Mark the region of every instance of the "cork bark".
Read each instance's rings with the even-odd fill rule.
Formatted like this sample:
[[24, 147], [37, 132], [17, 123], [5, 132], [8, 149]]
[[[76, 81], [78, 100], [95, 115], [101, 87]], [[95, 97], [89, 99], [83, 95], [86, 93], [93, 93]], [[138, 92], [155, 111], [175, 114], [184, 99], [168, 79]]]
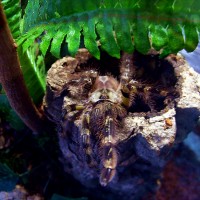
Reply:
[[[185, 60], [179, 55], [170, 55], [163, 59], [163, 63], [169, 63], [165, 66], [173, 67], [173, 72], [170, 76], [174, 76], [176, 80], [174, 87], [179, 94], [173, 101], [158, 112], [129, 112], [124, 120], [124, 124], [118, 135], [118, 150], [120, 157], [119, 164], [117, 168], [117, 175], [111, 183], [105, 188], [100, 186], [98, 180], [99, 172], [97, 168], [89, 167], [84, 163], [83, 154], [80, 148], [80, 135], [81, 121], [78, 117], [75, 121], [66, 121], [64, 134], [61, 129], [62, 110], [68, 105], [74, 103], [69, 97], [64, 94], [59, 96], [57, 95], [63, 88], [68, 77], [70, 67], [77, 64], [75, 60], [66, 57], [54, 63], [48, 72], [47, 79], [47, 91], [43, 103], [45, 112], [49, 119], [53, 121], [58, 127], [58, 135], [60, 148], [63, 155], [62, 160], [65, 171], [72, 175], [91, 191], [90, 192], [100, 199], [140, 199], [147, 191], [153, 194], [158, 186], [157, 184], [164, 166], [169, 157], [170, 152], [172, 152], [173, 147], [176, 143], [180, 143], [195, 126], [200, 112], [200, 75], [190, 68]], [[164, 74], [163, 78], [169, 80], [168, 74]], [[93, 150], [95, 153], [98, 149], [94, 144]]]

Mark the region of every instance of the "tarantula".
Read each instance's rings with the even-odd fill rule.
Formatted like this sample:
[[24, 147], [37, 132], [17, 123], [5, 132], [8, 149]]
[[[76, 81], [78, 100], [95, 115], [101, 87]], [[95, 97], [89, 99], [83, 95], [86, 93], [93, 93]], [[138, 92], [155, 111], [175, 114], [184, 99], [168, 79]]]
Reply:
[[[91, 138], [95, 138], [98, 145], [98, 152], [95, 156], [99, 157], [100, 163], [96, 164], [100, 169], [99, 181], [102, 186], [106, 186], [115, 176], [117, 167], [119, 163], [119, 154], [117, 149], [118, 141], [117, 133], [120, 131], [120, 127], [123, 126], [123, 119], [127, 116], [128, 112], [133, 112], [137, 108], [136, 101], [142, 101], [145, 106], [151, 111], [155, 110], [156, 100], [161, 98], [165, 105], [170, 101], [170, 97], [167, 100], [166, 96], [171, 96], [165, 91], [164, 87], [156, 88], [151, 84], [143, 83], [139, 81], [141, 72], [141, 70], [136, 71], [136, 67], [134, 64], [134, 55], [125, 53], [121, 57], [119, 69], [119, 77], [115, 77], [107, 73], [102, 75], [100, 70], [92, 66], [92, 64], [88, 67], [86, 63], [91, 57], [86, 49], [81, 49], [76, 57], [76, 63], [70, 72], [67, 80], [61, 92], [66, 92], [66, 95], [75, 103], [70, 103], [63, 107], [63, 127], [66, 120], [74, 120], [78, 118], [81, 120], [80, 131], [80, 143], [85, 155], [85, 160], [89, 167], [95, 164], [92, 145]], [[88, 58], [84, 58], [85, 55]]]

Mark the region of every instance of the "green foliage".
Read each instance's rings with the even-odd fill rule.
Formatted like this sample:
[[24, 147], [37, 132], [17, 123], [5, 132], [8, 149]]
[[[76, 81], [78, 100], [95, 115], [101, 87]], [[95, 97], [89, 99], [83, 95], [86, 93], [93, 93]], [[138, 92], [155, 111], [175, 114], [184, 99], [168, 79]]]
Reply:
[[[40, 103], [41, 99], [44, 94], [45, 88], [45, 67], [44, 60], [43, 56], [39, 53], [38, 48], [38, 46], [35, 41], [35, 34], [34, 37], [30, 37], [23, 45], [23, 49], [22, 50], [22, 46], [18, 46], [18, 54], [23, 74], [27, 87], [32, 98], [35, 103]], [[22, 14], [22, 10], [20, 6], [19, 0], [2, 0], [2, 2], [11, 32], [14, 39], [19, 40], [19, 38], [22, 38], [21, 29], [23, 26]]]
[[[28, 47], [22, 50], [22, 46], [18, 46], [18, 53], [20, 60], [20, 62], [24, 77], [27, 87], [32, 98], [35, 103], [40, 103], [45, 91], [45, 66], [43, 56], [37, 53], [38, 49], [38, 45], [34, 43], [34, 38], [33, 41], [29, 41]], [[21, 18], [22, 12], [19, 2], [19, 0], [3, 0], [2, 2], [9, 26], [14, 39], [21, 38], [21, 32], [22, 22]], [[3, 92], [0, 84], [0, 117], [4, 118], [9, 123], [11, 127], [17, 130], [20, 130], [24, 128], [24, 124], [14, 111], [10, 106], [7, 97]]]
[[0, 191], [3, 191], [8, 192], [13, 190], [14, 189], [19, 178], [20, 177], [16, 174], [5, 164], [0, 163]]
[[44, 58], [38, 51], [38, 46], [36, 43], [32, 43], [25, 51], [22, 48], [22, 46], [18, 46], [18, 54], [20, 61], [21, 67], [26, 85], [28, 89], [30, 95], [35, 103], [37, 104], [41, 102], [41, 98], [43, 97], [45, 89], [45, 77], [46, 73], [45, 68]]
[[34, 43], [24, 52], [21, 45], [18, 48], [18, 53], [23, 74], [26, 84], [27, 87], [32, 98], [35, 103], [40, 103], [43, 96], [44, 96], [45, 87], [45, 73], [46, 75], [45, 68], [44, 57], [40, 54], [36, 53], [38, 52], [38, 44], [36, 43]]
[[0, 88], [0, 118], [2, 118], [9, 122], [10, 126], [15, 129], [18, 130], [22, 130], [24, 127], [24, 125], [20, 118], [18, 116], [10, 106], [9, 102], [8, 101], [7, 97]]
[[[22, 9], [19, 0], [1, 0], [4, 8], [13, 37], [17, 40], [18, 46], [18, 53], [26, 84], [31, 95], [35, 103], [40, 103], [45, 90], [45, 70], [44, 57], [49, 50], [56, 58], [60, 57], [62, 43], [67, 43], [68, 52], [74, 56], [83, 41], [85, 46], [96, 58], [100, 59], [100, 49], [104, 50], [112, 56], [119, 58], [121, 50], [131, 53], [135, 49], [144, 54], [153, 48], [161, 52], [163, 56], [171, 53], [175, 53], [184, 48], [188, 51], [192, 51], [195, 48], [198, 41], [198, 37], [200, 22], [200, 4], [194, 0], [189, 1], [183, 0], [111, 0], [72, 0], [56, 0], [52, 1], [42, 0], [29, 0], [26, 8], [24, 3]], [[25, 12], [23, 19], [22, 18], [23, 11]], [[10, 117], [11, 120], [16, 117]]]
[[21, 20], [20, 22], [21, 16], [21, 9], [19, 5], [19, 0], [2, 0], [2, 5], [3, 3], [5, 13], [7, 17], [8, 23], [12, 33], [13, 37], [13, 38], [17, 38], [21, 35], [20, 30], [20, 24]]
[[193, 51], [198, 42], [198, 35], [200, 24], [200, 4], [195, 0], [189, 2], [185, 0], [142, 0], [95, 0], [56, 0], [52, 1], [40, 0], [30, 0], [25, 11], [24, 22], [24, 35], [18, 41], [18, 45], [22, 44], [25, 49], [29, 47], [34, 39], [43, 33], [41, 45], [39, 46], [44, 56], [48, 49], [55, 57], [60, 58], [61, 44], [67, 41], [68, 50], [71, 55], [75, 54], [80, 45], [82, 35], [84, 39], [84, 45], [96, 58], [100, 58], [99, 48], [105, 50], [112, 56], [119, 58], [120, 54], [120, 50], [131, 52], [135, 49], [144, 54], [153, 48], [159, 51], [164, 55], [171, 53], [175, 53], [184, 48], [189, 51]]

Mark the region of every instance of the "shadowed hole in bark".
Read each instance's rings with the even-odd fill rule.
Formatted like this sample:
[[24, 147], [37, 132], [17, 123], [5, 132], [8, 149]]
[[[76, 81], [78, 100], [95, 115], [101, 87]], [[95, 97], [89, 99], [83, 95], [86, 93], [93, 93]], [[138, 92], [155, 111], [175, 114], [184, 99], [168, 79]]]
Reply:
[[[133, 84], [128, 85], [128, 90], [135, 89], [134, 100], [132, 104], [127, 108], [119, 103], [107, 103], [103, 100], [102, 103], [90, 103], [89, 97], [94, 91], [95, 80], [98, 78], [92, 75], [97, 72], [98, 76], [102, 76], [113, 77], [118, 84], [120, 85], [121, 76], [120, 67], [123, 64], [121, 60], [111, 57], [103, 52], [101, 55], [101, 60], [97, 60], [91, 56], [83, 55], [78, 62], [76, 58], [66, 57], [53, 64], [48, 73], [47, 78], [47, 84], [48, 92], [44, 99], [44, 108], [49, 118], [62, 127], [58, 132], [60, 148], [63, 154], [63, 160], [65, 171], [71, 174], [84, 185], [89, 188], [99, 189], [99, 184], [98, 179], [101, 173], [103, 166], [102, 159], [106, 160], [109, 156], [103, 155], [102, 143], [108, 139], [99, 131], [103, 131], [107, 134], [105, 125], [110, 120], [116, 120], [115, 124], [114, 143], [108, 147], [113, 148], [117, 150], [117, 165], [113, 164], [116, 160], [112, 164], [116, 170], [116, 174], [108, 185], [109, 190], [112, 197], [119, 195], [116, 199], [124, 199], [133, 196], [140, 196], [143, 191], [147, 190], [148, 185], [151, 181], [152, 188], [156, 188], [156, 181], [165, 162], [166, 156], [170, 150], [174, 141], [176, 131], [175, 116], [175, 107], [180, 95], [179, 77], [176, 68], [183, 63], [170, 57], [167, 59], [159, 59], [159, 55], [153, 54], [145, 55], [135, 52], [132, 58], [134, 73], [131, 77]], [[83, 121], [85, 112], [89, 112], [90, 120], [92, 123], [85, 126], [90, 132], [90, 149], [84, 150], [80, 135], [83, 131]], [[76, 105], [84, 104], [82, 110], [68, 111], [66, 117], [63, 118], [63, 112], [70, 108], [77, 108]], [[85, 157], [86, 150], [92, 159], [92, 163], [87, 163]], [[130, 99], [130, 94], [123, 91], [121, 85], [120, 90], [125, 98]], [[124, 108], [128, 111], [125, 115], [120, 115]], [[104, 196], [106, 189], [100, 189], [104, 193], [100, 199], [106, 199]], [[96, 112], [99, 113], [95, 119]], [[127, 189], [131, 187], [131, 192]], [[111, 115], [105, 115], [106, 112]], [[83, 83], [84, 87], [79, 83]], [[94, 111], [97, 108], [101, 109]], [[107, 116], [114, 116], [113, 118]], [[92, 108], [93, 111], [88, 109]], [[111, 78], [110, 80], [115, 81]]]
[[[175, 99], [178, 98], [179, 94], [175, 85], [177, 82], [177, 78], [174, 73], [174, 68], [171, 63], [170, 63], [164, 59], [160, 59], [158, 54], [143, 55], [136, 51], [133, 57], [133, 62], [135, 69], [134, 78], [133, 76], [134, 81], [137, 81], [137, 87], [138, 93], [135, 98], [135, 103], [129, 108], [128, 112], [147, 112], [152, 111], [158, 112], [162, 110]], [[104, 52], [101, 52], [101, 58], [103, 59], [98, 60], [93, 57], [89, 58], [86, 63], [81, 63], [79, 67], [74, 72], [79, 73], [89, 69], [94, 69], [98, 71], [99, 75], [103, 76], [108, 75], [112, 76], [120, 82], [120, 68], [121, 61], [118, 59], [110, 56]], [[67, 63], [63, 63], [63, 67], [65, 67]], [[64, 91], [65, 96], [67, 91]]]

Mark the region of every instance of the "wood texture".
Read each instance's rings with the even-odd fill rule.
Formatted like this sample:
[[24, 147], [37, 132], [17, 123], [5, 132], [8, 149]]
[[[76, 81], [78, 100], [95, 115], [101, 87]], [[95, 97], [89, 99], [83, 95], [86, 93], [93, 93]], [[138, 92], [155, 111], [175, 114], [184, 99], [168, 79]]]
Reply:
[[37, 132], [42, 132], [43, 128], [42, 116], [34, 105], [28, 93], [23, 77], [17, 52], [17, 46], [11, 35], [6, 19], [3, 9], [2, 5], [0, 3], [0, 82], [4, 89], [9, 100], [10, 104], [20, 117], [23, 121], [32, 131]]

